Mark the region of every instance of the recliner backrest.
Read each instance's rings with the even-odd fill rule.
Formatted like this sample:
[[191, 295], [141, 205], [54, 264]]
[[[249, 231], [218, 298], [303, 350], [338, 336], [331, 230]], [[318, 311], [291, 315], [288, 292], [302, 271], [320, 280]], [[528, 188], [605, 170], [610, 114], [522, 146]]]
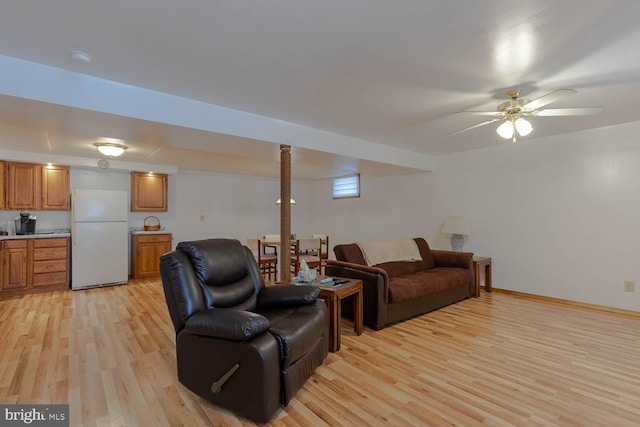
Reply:
[[238, 241], [229, 239], [210, 239], [206, 240], [179, 243], [175, 251], [160, 256], [160, 268], [164, 291], [169, 311], [176, 333], [182, 330], [187, 319], [196, 312], [210, 308], [230, 308], [253, 311], [257, 305], [257, 296], [265, 285], [257, 263], [250, 250]]
[[[256, 306], [259, 287], [255, 282], [256, 278], [251, 274], [249, 260], [245, 248], [237, 239], [208, 239], [198, 241], [182, 242], [177, 245], [177, 250], [185, 253], [189, 258], [203, 295], [205, 306], [209, 308], [234, 308], [244, 310], [253, 310]], [[250, 259], [255, 262], [251, 254]]]
[[176, 333], [183, 329], [187, 319], [194, 313], [205, 309], [205, 305], [202, 291], [188, 257], [184, 252], [178, 251], [174, 251], [160, 256], [160, 271], [166, 300], [170, 316], [174, 325]]

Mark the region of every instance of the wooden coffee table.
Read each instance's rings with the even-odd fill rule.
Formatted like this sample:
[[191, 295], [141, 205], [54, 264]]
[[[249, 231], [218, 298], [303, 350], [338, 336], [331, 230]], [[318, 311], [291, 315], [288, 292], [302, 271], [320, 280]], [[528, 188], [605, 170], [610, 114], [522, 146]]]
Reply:
[[320, 290], [319, 297], [323, 299], [327, 305], [330, 317], [329, 342], [329, 350], [335, 352], [340, 349], [341, 339], [341, 331], [340, 327], [341, 315], [341, 301], [346, 298], [352, 296], [353, 298], [353, 316], [354, 330], [357, 335], [361, 335], [363, 330], [363, 310], [362, 281], [354, 279], [346, 279], [334, 278], [334, 280], [348, 280], [345, 284], [330, 286], [319, 285]]

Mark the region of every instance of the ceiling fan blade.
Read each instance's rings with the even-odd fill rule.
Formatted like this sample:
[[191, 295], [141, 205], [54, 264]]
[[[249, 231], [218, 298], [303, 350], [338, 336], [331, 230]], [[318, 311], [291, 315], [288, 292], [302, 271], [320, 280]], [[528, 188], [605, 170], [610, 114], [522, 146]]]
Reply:
[[581, 107], [579, 108], [572, 108], [550, 109], [546, 109], [540, 110], [534, 113], [535, 116], [583, 116], [594, 115], [602, 111], [603, 107]]
[[456, 114], [460, 114], [465, 113], [463, 114], [478, 115], [499, 116], [503, 115], [503, 113], [502, 112], [492, 111], [460, 111], [455, 113]]
[[463, 129], [449, 133], [451, 135], [459, 134], [460, 133], [480, 127], [503, 119], [503, 117], [497, 117], [499, 118], [494, 118], [494, 119], [479, 123]]
[[572, 89], [558, 89], [528, 103], [521, 107], [525, 110], [535, 110], [540, 108], [544, 106], [557, 101], [567, 96], [577, 93], [577, 91]]

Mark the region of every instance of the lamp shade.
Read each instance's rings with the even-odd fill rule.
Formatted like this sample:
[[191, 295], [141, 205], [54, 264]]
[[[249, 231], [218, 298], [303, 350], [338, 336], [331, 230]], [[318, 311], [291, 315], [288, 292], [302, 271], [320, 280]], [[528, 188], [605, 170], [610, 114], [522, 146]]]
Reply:
[[517, 131], [520, 136], [525, 136], [529, 134], [533, 130], [532, 125], [528, 121], [523, 118], [518, 118], [515, 122], [514, 124]]
[[446, 221], [441, 232], [450, 234], [468, 236], [470, 235], [470, 233], [466, 220], [464, 216], [449, 216]]
[[513, 137], [514, 133], [514, 123], [509, 120], [508, 120], [504, 122], [496, 129], [496, 131], [499, 135], [500, 136], [505, 139], [509, 139]]
[[533, 128], [530, 122], [525, 119], [521, 117], [515, 119], [515, 117], [509, 117], [509, 119], [502, 123], [496, 130], [496, 131], [502, 138], [509, 139], [513, 138], [516, 131], [521, 136], [526, 136], [532, 132]]
[[[290, 205], [296, 205], [296, 201], [295, 200], [291, 198], [290, 201]], [[281, 198], [278, 198], [276, 202], [276, 205], [280, 205], [282, 202], [281, 203]]]

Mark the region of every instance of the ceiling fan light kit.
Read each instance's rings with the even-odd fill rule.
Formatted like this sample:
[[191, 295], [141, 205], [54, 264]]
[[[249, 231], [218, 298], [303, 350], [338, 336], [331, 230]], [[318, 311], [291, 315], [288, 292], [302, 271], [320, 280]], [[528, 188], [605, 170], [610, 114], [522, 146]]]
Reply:
[[468, 111], [462, 112], [477, 115], [484, 115], [493, 116], [493, 119], [468, 127], [452, 133], [456, 134], [499, 121], [504, 121], [496, 130], [499, 136], [506, 139], [511, 139], [516, 143], [516, 133], [520, 136], [525, 137], [533, 131], [533, 125], [522, 116], [580, 116], [593, 115], [598, 113], [603, 109], [600, 107], [545, 109], [541, 108], [568, 96], [578, 92], [571, 89], [558, 89], [532, 101], [519, 98], [521, 90], [511, 90], [506, 93], [510, 100], [502, 103], [497, 107], [497, 112], [483, 111]]
[[511, 119], [504, 122], [496, 129], [497, 134], [505, 139], [512, 139], [513, 137], [513, 142], [516, 142], [515, 133], [516, 132], [521, 136], [526, 136], [532, 132], [533, 128], [530, 122], [523, 118], [519, 117], [513, 121]]

